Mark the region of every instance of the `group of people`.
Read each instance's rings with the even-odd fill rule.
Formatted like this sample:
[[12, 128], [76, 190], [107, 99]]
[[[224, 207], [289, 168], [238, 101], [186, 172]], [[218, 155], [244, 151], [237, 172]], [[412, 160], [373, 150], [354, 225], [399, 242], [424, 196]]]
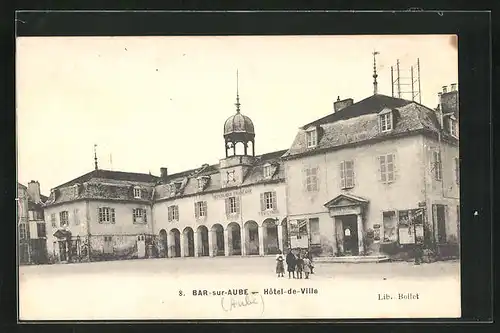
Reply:
[[290, 249], [287, 254], [285, 258], [281, 252], [277, 255], [276, 260], [276, 274], [280, 277], [284, 277], [285, 268], [284, 266], [285, 262], [286, 262], [289, 279], [293, 277], [293, 278], [302, 279], [304, 274], [305, 279], [309, 279], [309, 275], [314, 273], [314, 267], [312, 261], [312, 257], [308, 251], [302, 256], [300, 252], [295, 255]]

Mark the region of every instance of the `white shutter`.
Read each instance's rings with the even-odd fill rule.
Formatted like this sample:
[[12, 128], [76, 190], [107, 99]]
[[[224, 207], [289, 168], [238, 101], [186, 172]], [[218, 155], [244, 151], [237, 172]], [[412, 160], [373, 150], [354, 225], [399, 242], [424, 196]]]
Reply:
[[111, 217], [110, 215], [111, 223], [114, 224], [115, 222], [115, 209], [113, 208], [110, 209], [110, 213]]
[[392, 156], [393, 170], [393, 179], [395, 182], [398, 177], [398, 171], [396, 158], [396, 154], [394, 154], [390, 155]]
[[207, 216], [208, 215], [207, 206], [207, 202], [205, 201], [203, 201], [203, 206], [204, 216]]
[[343, 160], [340, 164], [340, 173], [341, 187], [343, 190], [346, 186], [345, 171], [345, 163]]
[[235, 197], [236, 205], [236, 213], [240, 213], [240, 197], [236, 196], [238, 197]]
[[384, 182], [384, 184], [387, 180], [387, 176], [386, 171], [387, 171], [386, 166], [386, 156], [384, 155], [382, 155], [378, 157], [379, 161], [379, 173], [380, 181]]
[[272, 193], [272, 200], [273, 210], [277, 210], [277, 198], [276, 193], [274, 190]]
[[199, 210], [197, 206], [198, 206], [196, 201], [194, 204], [195, 216], [195, 218], [199, 218]]
[[264, 193], [260, 193], [260, 199], [261, 207], [261, 211], [265, 211], [266, 206], [265, 204], [265, 200]]
[[225, 201], [225, 208], [226, 214], [230, 214], [231, 213], [230, 206], [230, 198], [226, 198]]

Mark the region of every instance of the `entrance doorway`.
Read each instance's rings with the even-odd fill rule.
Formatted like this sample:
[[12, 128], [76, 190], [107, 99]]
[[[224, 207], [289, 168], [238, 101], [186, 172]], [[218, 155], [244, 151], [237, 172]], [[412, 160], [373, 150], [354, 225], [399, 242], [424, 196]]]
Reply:
[[355, 215], [347, 215], [339, 217], [342, 221], [343, 243], [344, 253], [347, 255], [359, 255], [358, 239], [357, 216]]

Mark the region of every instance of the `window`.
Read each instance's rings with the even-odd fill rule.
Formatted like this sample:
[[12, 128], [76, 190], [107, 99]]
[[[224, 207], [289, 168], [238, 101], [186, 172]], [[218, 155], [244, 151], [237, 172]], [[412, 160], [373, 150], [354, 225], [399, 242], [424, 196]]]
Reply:
[[433, 151], [432, 154], [432, 163], [431, 168], [433, 176], [436, 180], [441, 181], [442, 179], [442, 172], [441, 155], [439, 151]]
[[459, 184], [460, 182], [460, 172], [459, 167], [460, 169], [460, 163], [459, 158], [454, 158], [455, 170], [455, 178], [456, 184]]
[[392, 112], [388, 112], [383, 114], [382, 113], [379, 117], [380, 121], [380, 128], [381, 132], [386, 132], [391, 131], [393, 127], [392, 118]]
[[265, 166], [264, 164], [263, 172], [263, 176], [266, 178], [268, 178], [272, 176], [272, 171], [271, 166], [270, 164], [266, 164]]
[[275, 210], [277, 209], [276, 200], [276, 192], [272, 191], [274, 192], [267, 192], [261, 193], [261, 211], [270, 210]]
[[141, 198], [141, 189], [137, 187], [135, 187], [134, 190], [134, 198]]
[[315, 147], [317, 144], [317, 131], [314, 127], [314, 129], [309, 130], [306, 132], [307, 146], [308, 148], [313, 147]]
[[115, 223], [115, 209], [113, 208], [105, 207], [101, 207], [98, 209], [98, 213], [99, 223]]
[[240, 198], [238, 197], [231, 197], [226, 199], [226, 214], [235, 214], [239, 213], [240, 209]]
[[199, 191], [203, 191], [204, 189], [204, 180], [203, 178], [199, 178], [198, 180], [197, 178], [198, 184], [198, 189]]
[[309, 226], [311, 237], [311, 244], [314, 245], [319, 245], [321, 237], [319, 223], [319, 218], [313, 218], [309, 219]]
[[178, 207], [177, 205], [173, 205], [168, 207], [168, 220], [169, 222], [174, 221], [179, 221], [179, 214]]
[[75, 208], [73, 213], [74, 217], [74, 221], [75, 225], [79, 225], [80, 223], [79, 213], [79, 209], [77, 208]]
[[451, 118], [449, 120], [449, 130], [451, 135], [456, 138], [458, 137], [457, 123], [455, 119]]
[[309, 168], [305, 170], [305, 188], [307, 192], [311, 192], [318, 191], [318, 180], [317, 176], [318, 172], [318, 167], [313, 167], [315, 168]]
[[207, 215], [207, 205], [206, 201], [195, 202], [195, 217], [198, 218], [206, 217]]
[[53, 228], [57, 227], [56, 220], [56, 215], [57, 214], [53, 213], [49, 216], [52, 216], [50, 217], [51, 221], [51, 224]]
[[133, 222], [136, 223], [147, 223], [147, 214], [146, 209], [138, 208], [137, 209], [133, 209]]
[[45, 238], [46, 236], [46, 228], [45, 223], [37, 223], [37, 234], [39, 238]]
[[385, 155], [379, 156], [380, 170], [380, 180], [384, 183], [390, 183], [394, 181], [395, 179], [395, 155], [393, 154], [387, 154], [389, 155]]
[[22, 239], [27, 239], [27, 227], [25, 223], [21, 223], [20, 225], [19, 223], [19, 238]]
[[354, 174], [353, 167], [354, 163], [351, 159], [351, 161], [345, 161], [341, 162], [340, 166], [341, 178], [341, 188], [344, 189], [353, 188], [354, 186]]
[[63, 227], [69, 225], [69, 216], [68, 211], [63, 211], [61, 212], [60, 213], [60, 227]]

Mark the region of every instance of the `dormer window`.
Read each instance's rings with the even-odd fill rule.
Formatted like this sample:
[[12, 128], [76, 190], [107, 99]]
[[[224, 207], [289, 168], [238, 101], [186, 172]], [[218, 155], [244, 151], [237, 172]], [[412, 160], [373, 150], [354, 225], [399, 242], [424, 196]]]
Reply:
[[264, 178], [270, 178], [272, 175], [272, 168], [271, 164], [265, 164], [263, 168], [263, 174]]
[[209, 178], [208, 176], [202, 176], [197, 178], [198, 186], [198, 190], [200, 191], [204, 191], [208, 184]]
[[306, 131], [306, 133], [307, 147], [310, 148], [315, 147], [317, 144], [317, 129], [315, 128], [311, 128]]
[[141, 189], [139, 187], [135, 187], [133, 191], [134, 194], [134, 198], [140, 199], [141, 197]]
[[388, 132], [392, 130], [393, 128], [393, 114], [392, 110], [386, 109], [379, 114], [379, 121], [380, 131], [383, 132]]

